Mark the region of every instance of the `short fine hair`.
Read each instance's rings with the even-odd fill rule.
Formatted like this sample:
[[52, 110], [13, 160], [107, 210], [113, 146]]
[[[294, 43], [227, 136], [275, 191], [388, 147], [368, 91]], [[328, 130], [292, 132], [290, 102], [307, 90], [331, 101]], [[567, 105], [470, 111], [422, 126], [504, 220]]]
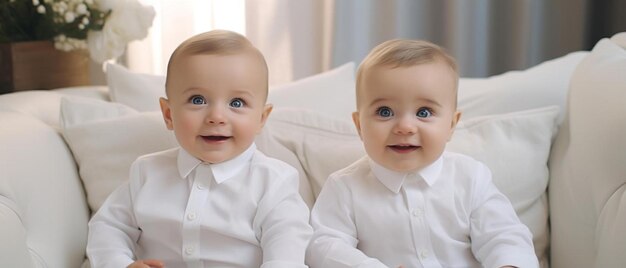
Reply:
[[403, 67], [408, 67], [416, 65], [430, 63], [438, 60], [448, 65], [455, 75], [457, 85], [458, 83], [458, 68], [455, 59], [447, 53], [444, 49], [437, 45], [423, 40], [394, 39], [382, 43], [377, 46], [367, 55], [358, 68], [356, 79], [356, 84], [357, 106], [358, 102], [359, 92], [362, 85], [364, 73], [375, 67], [388, 66], [392, 68]]
[[[224, 30], [213, 30], [211, 31], [198, 34], [182, 42], [173, 52], [168, 62], [166, 80], [166, 90], [171, 72], [171, 70], [175, 64], [182, 56], [199, 55], [230, 55], [242, 53], [251, 53], [251, 55], [259, 59], [265, 70], [267, 77], [268, 69], [265, 59], [260, 51], [244, 36], [235, 32]], [[265, 90], [268, 89], [267, 79], [266, 80]]]

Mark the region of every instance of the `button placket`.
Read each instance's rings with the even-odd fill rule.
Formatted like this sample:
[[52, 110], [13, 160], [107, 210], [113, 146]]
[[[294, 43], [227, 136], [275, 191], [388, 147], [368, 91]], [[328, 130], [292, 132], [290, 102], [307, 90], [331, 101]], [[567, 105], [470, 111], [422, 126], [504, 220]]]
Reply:
[[425, 195], [420, 190], [419, 180], [406, 180], [402, 187], [403, 192], [406, 197], [406, 206], [408, 210], [409, 220], [413, 237], [414, 248], [416, 256], [424, 266], [435, 267], [441, 267], [439, 263], [431, 255], [432, 244], [431, 243], [428, 223], [424, 217], [424, 213], [426, 205]]
[[201, 222], [199, 222], [201, 209], [204, 205], [208, 196], [210, 182], [213, 177], [210, 166], [200, 164], [191, 175], [192, 184], [190, 188], [190, 193], [184, 213], [185, 220], [182, 223], [182, 231], [183, 237], [182, 246], [183, 258], [187, 261], [195, 260], [194, 255], [198, 252], [200, 243], [200, 228]]

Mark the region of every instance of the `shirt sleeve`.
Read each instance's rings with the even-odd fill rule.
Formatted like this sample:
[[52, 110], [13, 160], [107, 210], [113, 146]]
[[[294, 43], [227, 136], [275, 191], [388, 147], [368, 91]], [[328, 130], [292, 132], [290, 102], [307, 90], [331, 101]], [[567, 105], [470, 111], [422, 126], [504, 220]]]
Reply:
[[139, 174], [136, 162], [131, 166], [130, 183], [124, 183], [111, 194], [92, 218], [89, 223], [88, 240], [86, 251], [88, 257], [92, 268], [113, 268], [126, 267], [134, 261], [134, 251], [136, 242], [140, 235], [140, 231], [137, 225], [132, 211], [131, 184], [139, 181]]
[[259, 204], [254, 224], [260, 231], [258, 232], [260, 244], [263, 252], [263, 261], [262, 268], [303, 267], [307, 267], [304, 263], [304, 258], [306, 249], [312, 234], [312, 229], [309, 223], [309, 218], [310, 212], [308, 207], [301, 197], [298, 190], [298, 183], [299, 179], [297, 171], [293, 169], [278, 175], [281, 178], [275, 178], [276, 183], [272, 185]]
[[349, 196], [349, 191], [343, 183], [331, 175], [325, 184], [316, 201], [311, 213], [311, 223], [314, 229], [314, 234], [307, 252], [307, 262], [311, 267], [336, 268], [352, 267], [365, 268], [380, 268], [387, 267], [377, 259], [371, 258], [366, 255], [356, 247], [358, 243], [356, 227], [354, 220], [351, 202]]
[[486, 267], [499, 267], [509, 265], [517, 267], [540, 267], [534, 249], [531, 231], [519, 219], [513, 207], [507, 197], [498, 190], [491, 178], [491, 173], [487, 167], [483, 166], [478, 173], [472, 201], [472, 211], [470, 217], [470, 234], [472, 242], [472, 250], [479, 261]]

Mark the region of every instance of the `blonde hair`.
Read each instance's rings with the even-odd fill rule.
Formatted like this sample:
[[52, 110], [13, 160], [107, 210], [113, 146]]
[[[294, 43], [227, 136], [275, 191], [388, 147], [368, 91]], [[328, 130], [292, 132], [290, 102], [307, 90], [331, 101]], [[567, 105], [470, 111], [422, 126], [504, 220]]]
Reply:
[[[247, 38], [240, 34], [231, 31], [223, 30], [215, 30], [198, 34], [186, 40], [179, 45], [172, 54], [168, 62], [166, 80], [166, 92], [167, 94], [168, 82], [172, 68], [178, 60], [184, 56], [199, 55], [231, 55], [241, 53], [249, 53], [259, 59], [264, 68], [267, 77], [268, 73], [268, 69], [266, 61], [262, 54]], [[265, 89], [267, 96], [268, 84], [268, 79], [266, 79]]]
[[359, 66], [356, 77], [356, 86], [357, 108], [359, 104], [359, 92], [363, 82], [364, 73], [369, 70], [375, 67], [386, 66], [393, 68], [402, 67], [406, 67], [433, 62], [438, 60], [448, 65], [455, 75], [456, 81], [455, 85], [458, 85], [458, 68], [455, 59], [451, 56], [442, 48], [432, 43], [421, 40], [393, 39], [382, 43], [375, 47], [365, 58]]

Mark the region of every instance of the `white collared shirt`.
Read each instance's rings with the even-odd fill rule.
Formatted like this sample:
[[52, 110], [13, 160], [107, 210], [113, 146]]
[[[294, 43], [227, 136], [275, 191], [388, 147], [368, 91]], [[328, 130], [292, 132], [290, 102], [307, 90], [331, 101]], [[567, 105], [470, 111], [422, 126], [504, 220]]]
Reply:
[[401, 173], [388, 170], [366, 157], [349, 166], [330, 175], [321, 192], [311, 213], [311, 222], [315, 231], [307, 253], [307, 262], [312, 267], [332, 268], [337, 267], [456, 267], [498, 267], [505, 265], [512, 265], [520, 267], [539, 267], [532, 241], [532, 235], [527, 227], [520, 222], [510, 202], [492, 183], [490, 170], [479, 162], [460, 154], [445, 152], [437, 161], [416, 173]]
[[132, 164], [129, 182], [114, 191], [90, 221], [87, 251], [92, 267], [125, 267], [137, 259], [159, 259], [168, 267], [304, 267], [304, 254], [313, 230], [308, 223], [310, 212], [298, 193], [298, 173], [294, 168], [278, 160], [266, 157], [253, 145], [234, 159], [218, 164], [206, 164], [195, 158], [183, 149], [179, 148], [140, 157]]

